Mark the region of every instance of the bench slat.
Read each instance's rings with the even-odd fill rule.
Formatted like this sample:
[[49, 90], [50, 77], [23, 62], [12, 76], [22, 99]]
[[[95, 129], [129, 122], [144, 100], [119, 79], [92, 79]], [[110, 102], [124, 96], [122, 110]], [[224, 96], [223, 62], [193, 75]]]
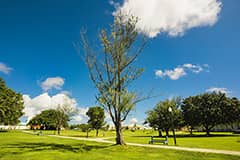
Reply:
[[166, 136], [167, 137], [163, 140], [157, 139], [158, 138], [163, 138], [161, 137], [151, 136], [151, 141], [150, 139], [149, 144], [153, 144], [155, 142], [166, 144], [168, 144], [168, 137]]

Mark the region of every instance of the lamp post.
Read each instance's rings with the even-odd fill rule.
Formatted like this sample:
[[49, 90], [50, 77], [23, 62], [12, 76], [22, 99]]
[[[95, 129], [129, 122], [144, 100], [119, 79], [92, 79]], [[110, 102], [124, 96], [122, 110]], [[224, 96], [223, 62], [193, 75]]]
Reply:
[[171, 114], [170, 117], [172, 130], [174, 139], [174, 145], [176, 145], [176, 137], [174, 128], [174, 124], [172, 116], [173, 116], [173, 112], [172, 114], [173, 110], [172, 107], [169, 107], [168, 110], [170, 113]]

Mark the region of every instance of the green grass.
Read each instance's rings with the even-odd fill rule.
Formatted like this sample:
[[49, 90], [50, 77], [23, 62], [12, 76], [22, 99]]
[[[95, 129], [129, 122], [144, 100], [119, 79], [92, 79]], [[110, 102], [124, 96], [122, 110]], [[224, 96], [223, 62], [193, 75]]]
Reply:
[[[207, 137], [206, 138], [205, 133], [201, 132], [196, 133], [195, 132], [193, 137], [189, 137], [187, 132], [178, 132], [177, 135], [177, 146], [187, 147], [194, 148], [201, 148], [214, 149], [229, 150], [236, 151], [240, 151], [240, 135], [233, 134], [228, 132], [212, 133], [212, 137]], [[156, 136], [157, 134], [156, 132], [148, 131], [137, 131], [133, 132], [129, 131], [125, 131], [124, 133], [125, 141], [128, 142], [139, 143], [146, 144], [150, 140], [150, 136], [152, 135]], [[169, 145], [174, 145], [173, 138], [169, 136]], [[110, 139], [113, 140], [114, 142], [114, 139]]]
[[217, 154], [209, 154], [190, 152], [179, 151], [162, 149], [157, 149], [140, 147], [122, 146], [89, 142], [80, 141], [76, 140], [63, 139], [45, 136], [40, 136], [28, 134], [17, 131], [13, 131], [9, 132], [4, 132], [0, 133], [0, 159], [3, 160], [62, 160], [75, 160], [79, 159], [90, 160], [121, 160], [125, 159], [132, 160], [157, 160], [161, 159], [170, 160], [224, 160], [237, 160], [240, 158], [237, 156], [232, 156]]
[[[178, 146], [195, 148], [199, 148], [218, 149], [225, 150], [240, 151], [240, 135], [229, 133], [231, 132], [218, 132], [210, 133], [213, 135], [210, 137], [206, 137], [204, 132], [195, 132], [193, 137], [190, 137], [188, 132], [177, 132], [177, 144]], [[129, 130], [125, 130], [127, 131], [124, 131], [124, 137], [126, 142], [131, 142], [136, 143], [147, 144], [150, 139], [151, 135], [157, 136], [158, 133], [154, 131], [150, 130], [140, 130], [133, 132]], [[86, 137], [86, 133], [75, 130], [65, 130], [61, 132], [61, 135], [67, 136], [80, 137]], [[104, 137], [103, 131], [100, 131], [99, 136], [99, 138], [106, 137], [114, 137], [115, 135], [115, 131], [111, 131], [105, 132], [104, 131], [105, 135]], [[91, 131], [89, 134], [89, 137], [96, 137], [95, 135], [95, 131]], [[174, 145], [172, 137], [169, 137], [169, 145]], [[45, 131], [44, 134], [54, 134], [54, 131]], [[108, 140], [114, 141], [115, 139], [116, 138], [111, 138]]]
[[[80, 137], [85, 137], [88, 135], [86, 134], [88, 133], [77, 130], [63, 130], [60, 132], [62, 136]], [[107, 131], [107, 132], [100, 130], [99, 133], [98, 137], [100, 138], [105, 137], [114, 137], [115, 135], [115, 131]], [[44, 134], [51, 135], [56, 134], [56, 131], [49, 130], [51, 131], [43, 131]], [[96, 137], [96, 132], [94, 131], [90, 131], [89, 133], [89, 137], [91, 138]]]

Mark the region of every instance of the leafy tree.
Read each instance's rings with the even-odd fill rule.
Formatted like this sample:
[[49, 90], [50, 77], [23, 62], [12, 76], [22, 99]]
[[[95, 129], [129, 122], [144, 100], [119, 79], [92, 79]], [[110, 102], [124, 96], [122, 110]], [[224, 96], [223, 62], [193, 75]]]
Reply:
[[56, 128], [55, 117], [54, 119], [56, 112], [56, 110], [50, 109], [51, 110], [47, 110], [43, 111], [39, 114], [35, 116], [29, 121], [27, 125], [36, 126], [36, 125], [41, 126], [41, 129], [51, 130], [55, 130]]
[[89, 135], [90, 130], [91, 132], [91, 126], [88, 124], [80, 124], [80, 126], [79, 126], [82, 132], [86, 132], [87, 133], [86, 137], [90, 136]]
[[140, 36], [136, 30], [137, 18], [133, 17], [129, 17], [121, 15], [116, 15], [114, 19], [114, 23], [111, 27], [110, 33], [104, 29], [100, 31], [99, 38], [102, 49], [99, 54], [92, 49], [89, 44], [83, 32], [81, 35], [82, 42], [85, 53], [85, 59], [90, 73], [90, 77], [98, 91], [97, 99], [101, 106], [103, 106], [109, 114], [115, 126], [116, 132], [116, 144], [125, 144], [122, 133], [122, 122], [125, 121], [129, 113], [139, 101], [143, 100], [145, 98], [137, 96], [135, 92], [128, 91], [129, 84], [140, 76], [144, 69], [132, 67], [132, 65], [143, 49], [146, 42], [145, 38]]
[[58, 108], [55, 113], [54, 117], [56, 126], [56, 129], [59, 136], [60, 134], [61, 128], [63, 127], [67, 127], [67, 121], [69, 121], [69, 117], [62, 109]]
[[22, 95], [19, 93], [14, 92], [12, 89], [8, 88], [2, 78], [0, 76], [0, 124], [9, 125], [15, 125], [20, 122], [19, 119], [23, 114], [23, 111], [24, 107]]
[[225, 97], [226, 98], [222, 101], [220, 106], [222, 110], [222, 121], [221, 123], [223, 124], [230, 125], [233, 130], [234, 128], [234, 123], [238, 123], [240, 120], [240, 101], [235, 97], [231, 98]]
[[64, 127], [65, 123], [70, 120], [69, 117], [73, 116], [76, 112], [78, 110], [74, 110], [68, 102], [67, 99], [64, 99], [64, 103], [62, 105], [58, 105], [57, 110], [56, 108], [55, 118], [54, 116], [55, 120], [56, 128], [58, 134], [60, 134], [61, 128]]
[[60, 129], [63, 127], [67, 127], [68, 125], [68, 119], [69, 121], [68, 115], [67, 115], [60, 111], [58, 110], [50, 109], [48, 110], [42, 111], [42, 112], [31, 119], [28, 123], [28, 125], [34, 126], [35, 125], [40, 125], [42, 130], [43, 129], [46, 128], [44, 129], [50, 130], [54, 129], [58, 131], [58, 134], [60, 134]]
[[104, 118], [105, 120], [105, 116], [104, 109], [101, 107], [96, 106], [98, 107], [93, 107], [89, 108], [89, 109], [86, 114], [89, 118], [88, 123], [91, 127], [91, 128], [96, 130], [96, 136], [98, 136], [99, 130], [100, 129], [105, 125]]
[[153, 110], [148, 111], [147, 114], [146, 122], [149, 123], [150, 126], [158, 130], [159, 132], [159, 136], [163, 135], [161, 133], [162, 130], [166, 131], [166, 135], [168, 136], [169, 135], [169, 131], [170, 129], [174, 131], [174, 129], [180, 127], [183, 123], [181, 111], [179, 109], [180, 103], [180, 99], [178, 98], [174, 98], [174, 99], [162, 101], [157, 104], [153, 109]]
[[185, 124], [189, 129], [191, 135], [192, 135], [193, 129], [198, 126], [200, 125], [200, 115], [198, 109], [198, 107], [194, 104], [197, 104], [196, 100], [197, 102], [199, 99], [195, 97], [196, 98], [192, 97], [187, 97], [189, 98], [186, 98], [183, 102], [181, 106], [181, 109], [182, 111]]
[[193, 128], [195, 126], [203, 126], [205, 131], [208, 137], [212, 128], [219, 124], [224, 124], [228, 123], [229, 124], [237, 121], [239, 115], [237, 114], [238, 110], [239, 103], [237, 99], [235, 98], [229, 98], [224, 95], [226, 94], [213, 92], [214, 93], [206, 93], [186, 98], [183, 102], [182, 109], [185, 121], [185, 122]]

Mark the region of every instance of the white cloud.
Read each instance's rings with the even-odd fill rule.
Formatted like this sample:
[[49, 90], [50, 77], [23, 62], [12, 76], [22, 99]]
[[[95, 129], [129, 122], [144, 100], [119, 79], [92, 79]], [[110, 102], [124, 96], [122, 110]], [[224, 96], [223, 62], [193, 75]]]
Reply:
[[204, 67], [206, 68], [207, 68], [209, 67], [205, 65], [207, 64], [203, 65], [203, 66], [203, 67], [201, 66], [200, 65], [188, 64], [184, 64], [183, 67], [184, 67], [191, 70], [191, 71], [195, 73], [199, 73], [203, 71], [203, 68]]
[[0, 62], [0, 72], [2, 72], [6, 74], [9, 74], [13, 69], [9, 67], [5, 64]]
[[168, 77], [172, 80], [177, 80], [182, 77], [188, 74], [186, 73], [188, 72], [192, 72], [196, 74], [197, 74], [203, 71], [208, 68], [208, 65], [204, 64], [203, 66], [191, 64], [185, 64], [181, 65], [177, 67], [172, 70], [156, 70], [155, 73], [156, 76], [161, 78]]
[[111, 0], [110, 3], [111, 4], [118, 7], [117, 8], [113, 15], [115, 15], [121, 12], [126, 15], [130, 14], [135, 16], [139, 18], [139, 23], [138, 21], [137, 27], [140, 31], [150, 37], [154, 37], [162, 33], [166, 33], [171, 36], [177, 36], [182, 35], [188, 30], [192, 28], [204, 26], [212, 26], [218, 21], [219, 13], [221, 12], [222, 4], [220, 0], [146, 0], [124, 0], [122, 6], [117, 6], [118, 3], [115, 3]]
[[45, 110], [50, 109], [58, 109], [56, 108], [60, 105], [66, 105], [66, 104], [76, 111], [76, 114], [72, 117], [71, 118], [73, 122], [79, 123], [85, 118], [85, 114], [88, 109], [79, 107], [75, 99], [70, 97], [65, 94], [60, 93], [50, 97], [48, 93], [44, 93], [40, 95], [33, 98], [32, 98], [28, 95], [23, 95], [24, 105], [24, 111], [25, 115], [28, 119], [28, 121], [32, 118], [37, 114], [38, 114]]
[[222, 88], [214, 87], [211, 87], [205, 91], [208, 92], [214, 92], [227, 94], [227, 95], [231, 93], [227, 88]]
[[183, 68], [179, 67], [178, 67], [173, 70], [167, 70], [163, 71], [161, 70], [157, 70], [155, 73], [156, 76], [159, 77], [163, 78], [163, 77], [167, 76], [171, 79], [174, 80], [176, 80], [185, 75], [186, 75], [186, 73]]
[[58, 89], [56, 90], [60, 90], [61, 88], [64, 84], [64, 79], [60, 77], [50, 77], [48, 78], [44, 81], [41, 83], [41, 88], [45, 91], [47, 91], [53, 88]]

